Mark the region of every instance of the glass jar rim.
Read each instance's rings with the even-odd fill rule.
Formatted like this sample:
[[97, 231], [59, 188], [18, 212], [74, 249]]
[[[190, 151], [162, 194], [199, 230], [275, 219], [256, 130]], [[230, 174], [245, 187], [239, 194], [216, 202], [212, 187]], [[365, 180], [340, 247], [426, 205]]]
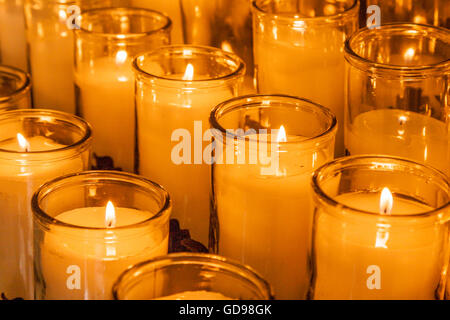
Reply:
[[438, 73], [450, 68], [450, 57], [447, 59], [434, 64], [430, 64], [406, 66], [375, 62], [360, 55], [354, 50], [353, 42], [360, 40], [361, 41], [363, 37], [369, 34], [375, 34], [380, 31], [392, 31], [405, 29], [405, 31], [418, 31], [422, 30], [425, 34], [429, 35], [430, 33], [437, 34], [441, 33], [445, 36], [450, 38], [450, 31], [444, 28], [430, 25], [417, 24], [411, 23], [389, 23], [381, 25], [379, 29], [374, 28], [370, 29], [366, 27], [360, 29], [354, 33], [346, 40], [345, 45], [344, 52], [346, 60], [353, 66], [359, 69], [364, 70], [372, 69], [373, 70], [378, 70], [382, 72], [394, 72], [400, 75], [421, 76], [428, 71], [430, 73]]
[[[160, 185], [144, 177], [129, 173], [117, 171], [95, 170], [90, 170], [66, 175], [58, 177], [41, 185], [32, 196], [31, 205], [34, 217], [43, 225], [50, 225], [78, 230], [97, 231], [104, 231], [125, 230], [142, 227], [162, 217], [166, 217], [170, 214], [171, 202], [170, 194]], [[133, 180], [135, 184], [140, 183], [144, 184], [153, 190], [158, 192], [162, 199], [158, 212], [146, 219], [132, 224], [120, 226], [112, 228], [104, 227], [87, 227], [63, 222], [49, 215], [40, 207], [40, 201], [48, 195], [53, 189], [57, 190], [64, 188], [65, 184], [71, 185], [70, 180], [84, 177], [89, 178], [96, 177], [105, 180], [115, 181], [114, 179], [123, 179]]]
[[1, 65], [0, 66], [0, 78], [2, 73], [3, 74], [7, 73], [16, 75], [21, 79], [20, 84], [20, 85], [15, 91], [10, 94], [6, 96], [0, 96], [0, 104], [5, 103], [14, 99], [18, 96], [23, 95], [31, 90], [31, 77], [29, 73], [25, 72], [22, 70], [11, 66]]
[[325, 139], [337, 131], [337, 119], [331, 110], [319, 104], [305, 98], [279, 94], [272, 94], [268, 95], [264, 94], [252, 94], [250, 95], [240, 96], [225, 101], [213, 108], [210, 114], [209, 121], [212, 128], [218, 130], [222, 135], [242, 140], [253, 141], [258, 141], [258, 139], [251, 139], [248, 137], [242, 135], [238, 135], [230, 132], [220, 124], [218, 119], [225, 114], [231, 111], [238, 109], [252, 107], [270, 107], [270, 104], [264, 103], [266, 100], [275, 101], [283, 104], [283, 107], [292, 108], [293, 110], [298, 108], [299, 104], [305, 104], [305, 105], [318, 110], [330, 120], [330, 125], [319, 134], [313, 137], [309, 137], [300, 141], [288, 141], [278, 142], [276, 143], [283, 146], [296, 145], [301, 145], [308, 144], [314, 141]]
[[297, 14], [291, 13], [276, 13], [265, 11], [261, 6], [260, 2], [265, 0], [252, 0], [252, 10], [253, 12], [265, 17], [270, 17], [275, 20], [288, 24], [292, 23], [294, 21], [303, 21], [308, 25], [312, 25], [331, 24], [342, 20], [349, 16], [355, 15], [359, 16], [359, 9], [360, 5], [358, 0], [354, 0], [351, 6], [344, 10], [335, 14], [326, 16], [325, 15], [316, 17], [307, 17], [301, 16]]
[[90, 124], [83, 119], [77, 116], [60, 111], [45, 109], [20, 109], [16, 110], [13, 110], [0, 113], [0, 127], [2, 121], [5, 121], [13, 119], [40, 118], [45, 117], [50, 117], [54, 119], [71, 122], [83, 131], [83, 134], [80, 139], [69, 145], [59, 148], [41, 151], [31, 151], [27, 152], [10, 150], [0, 148], [0, 158], [4, 155], [27, 155], [31, 156], [35, 155], [46, 154], [57, 155], [81, 147], [87, 148], [92, 139], [92, 129]]
[[[144, 8], [120, 7], [108, 7], [106, 8], [99, 8], [91, 9], [81, 12], [78, 23], [80, 29], [73, 29], [77, 33], [85, 33], [93, 36], [118, 40], [133, 39], [144, 37], [155, 34], [162, 31], [169, 31], [172, 27], [172, 21], [169, 16], [161, 12], [155, 10]], [[86, 29], [83, 25], [83, 18], [89, 17], [98, 14], [110, 12], [114, 12], [116, 11], [133, 12], [138, 13], [140, 12], [142, 16], [152, 17], [156, 17], [160, 18], [162, 22], [161, 27], [146, 31], [147, 32], [127, 33], [110, 33], [93, 31]]]
[[[137, 75], [140, 75], [145, 78], [152, 79], [169, 83], [182, 83], [187, 85], [194, 84], [210, 84], [214, 87], [213, 83], [220, 81], [226, 81], [244, 76], [246, 67], [244, 62], [240, 57], [233, 53], [228, 52], [218, 48], [208, 46], [194, 45], [169, 45], [167, 46], [163, 46], [148, 52], [139, 55], [134, 58], [132, 63], [134, 71]], [[154, 74], [148, 72], [141, 67], [138, 60], [144, 60], [146, 57], [157, 56], [162, 53], [180, 52], [184, 52], [187, 50], [192, 53], [211, 54], [218, 57], [220, 56], [234, 63], [236, 67], [226, 74], [221, 76], [204, 79], [182, 80]]]
[[[418, 171], [425, 172], [436, 177], [445, 185], [448, 194], [450, 194], [450, 184], [445, 174], [438, 170], [423, 164], [404, 158], [391, 156], [373, 155], [357, 155], [347, 157], [339, 158], [325, 164], [318, 168], [313, 174], [311, 184], [314, 193], [320, 201], [331, 207], [339, 209], [354, 216], [378, 217], [388, 220], [405, 220], [413, 218], [422, 218], [439, 217], [439, 214], [450, 208], [450, 201], [437, 208], [427, 211], [414, 214], [394, 214], [386, 215], [375, 212], [363, 210], [349, 206], [336, 200], [325, 191], [323, 189], [320, 184], [321, 178], [325, 175], [335, 174], [342, 171], [342, 169], [346, 169], [354, 167], [361, 167], [365, 164], [369, 166], [371, 163], [382, 164], [389, 164], [396, 163], [403, 166], [413, 168]], [[363, 164], [357, 164], [358, 160], [365, 163]], [[331, 170], [337, 168], [341, 170]]]
[[135, 264], [123, 272], [116, 281], [113, 286], [113, 296], [114, 300], [120, 300], [121, 298], [120, 292], [121, 286], [126, 280], [128, 278], [132, 279], [136, 273], [143, 274], [141, 270], [149, 266], [154, 265], [164, 267], [171, 264], [184, 265], [208, 265], [227, 270], [233, 273], [239, 273], [240, 276], [250, 276], [252, 279], [251, 283], [258, 283], [258, 288], [263, 290], [267, 300], [274, 300], [274, 295], [273, 290], [270, 284], [255, 270], [251, 267], [229, 258], [213, 254], [197, 253], [191, 253], [185, 252], [183, 253], [172, 253], [167, 255], [161, 256]]

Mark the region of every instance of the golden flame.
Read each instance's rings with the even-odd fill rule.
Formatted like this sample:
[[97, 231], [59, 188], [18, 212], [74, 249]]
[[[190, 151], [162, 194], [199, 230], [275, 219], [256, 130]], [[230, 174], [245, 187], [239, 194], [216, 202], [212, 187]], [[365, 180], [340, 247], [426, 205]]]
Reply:
[[277, 138], [277, 142], [287, 142], [286, 132], [284, 127], [282, 124], [278, 132]]
[[222, 50], [226, 51], [227, 52], [233, 53], [233, 50], [231, 45], [228, 41], [224, 40], [226, 41], [223, 41], [221, 46]]
[[17, 140], [19, 145], [23, 152], [29, 152], [30, 146], [29, 142], [26, 139], [22, 134], [18, 133], [17, 134]]
[[186, 81], [190, 81], [193, 80], [194, 76], [194, 69], [193, 65], [189, 63], [187, 66], [182, 80]]
[[116, 64], [119, 65], [124, 64], [126, 61], [128, 57], [127, 51], [123, 50], [119, 50], [116, 55]]
[[110, 228], [114, 228], [116, 224], [116, 219], [115, 208], [112, 202], [110, 201], [108, 201], [105, 212], [105, 223], [106, 227]]
[[404, 59], [408, 62], [409, 62], [414, 58], [415, 54], [415, 49], [413, 48], [409, 48], [405, 51], [404, 55]]
[[385, 187], [383, 189], [381, 193], [380, 200], [380, 214], [390, 215], [392, 210], [393, 204], [393, 198], [392, 194], [389, 189]]

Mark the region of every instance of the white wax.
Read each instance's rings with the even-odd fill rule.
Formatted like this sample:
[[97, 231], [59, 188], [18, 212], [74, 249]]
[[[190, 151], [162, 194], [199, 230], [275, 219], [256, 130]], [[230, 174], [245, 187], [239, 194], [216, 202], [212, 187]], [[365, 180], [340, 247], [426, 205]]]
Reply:
[[[192, 238], [207, 245], [209, 229], [210, 201], [209, 197], [211, 188], [210, 179], [210, 166], [204, 163], [200, 164], [194, 164], [194, 121], [202, 121], [203, 134], [209, 127], [209, 117], [211, 109], [219, 103], [231, 98], [237, 94], [234, 89], [221, 87], [202, 89], [183, 89], [184, 85], [180, 80], [180, 88], [171, 88], [159, 87], [154, 90], [147, 88], [142, 97], [137, 97], [138, 140], [139, 146], [139, 173], [161, 184], [167, 189], [173, 200], [173, 217], [179, 220], [182, 227], [190, 230]], [[181, 142], [170, 140], [175, 129], [187, 129], [191, 136], [191, 164], [184, 164], [176, 165], [171, 158], [172, 149]], [[204, 142], [200, 145], [201, 153], [210, 142]]]
[[[324, 27], [313, 32], [307, 28], [302, 34], [291, 31], [292, 38], [289, 38], [288, 31], [284, 29], [280, 31], [274, 26], [272, 32], [268, 30], [256, 33], [254, 41], [255, 66], [258, 84], [258, 92], [264, 94], [286, 94], [306, 98], [327, 107], [336, 115], [339, 126], [336, 142], [336, 156], [344, 156], [344, 132], [343, 128], [344, 118], [344, 105], [345, 61], [343, 53], [345, 34], [336, 29]], [[298, 37], [294, 36], [298, 33]]]
[[[44, 153], [39, 156], [39, 161], [29, 161], [18, 153], [16, 161], [8, 159], [0, 159], [0, 244], [0, 257], [0, 292], [4, 292], [8, 298], [22, 297], [28, 299], [32, 299], [34, 295], [33, 286], [33, 256], [32, 215], [30, 205], [32, 195], [40, 185], [58, 176], [81, 171], [87, 168], [87, 163], [79, 156], [75, 158], [53, 161], [51, 155]], [[30, 146], [30, 151], [46, 151], [65, 147], [50, 139], [42, 137], [27, 138]], [[0, 143], [0, 149], [12, 151], [23, 151], [15, 139]]]
[[75, 112], [75, 96], [73, 70], [74, 59], [73, 36], [73, 31], [68, 29], [66, 23], [67, 9], [68, 5], [59, 5], [59, 11], [50, 6], [44, 10], [28, 5], [30, 12], [27, 31], [27, 36], [29, 48], [29, 56], [33, 87], [33, 99], [34, 107], [39, 108], [53, 109], [73, 113]]
[[182, 292], [167, 296], [158, 298], [155, 300], [232, 300], [232, 299], [220, 293], [209, 291], [202, 290], [200, 291], [188, 291]]
[[0, 0], [0, 60], [1, 64], [15, 67], [25, 71], [29, 70], [28, 69], [26, 51], [25, 20], [24, 22], [23, 0]]
[[92, 125], [94, 133], [93, 142], [93, 150], [97, 156], [110, 156], [114, 161], [114, 166], [129, 172], [134, 172], [135, 124], [134, 97], [134, 76], [131, 66], [131, 58], [119, 64], [112, 58], [99, 58], [95, 60], [93, 66], [79, 66], [75, 75], [75, 79], [79, 94], [80, 111], [82, 116]]
[[[314, 254], [315, 260], [315, 282], [314, 299], [434, 299], [439, 282], [442, 268], [442, 251], [445, 246], [443, 242], [444, 237], [436, 226], [432, 224], [414, 225], [392, 220], [384, 220], [371, 216], [363, 214], [357, 217], [339, 216], [325, 212], [320, 207], [315, 216]], [[358, 209], [378, 212], [380, 193], [352, 193], [336, 197], [337, 201]], [[423, 213], [433, 209], [423, 204], [394, 196], [393, 209], [392, 214], [398, 215]], [[380, 271], [380, 289], [369, 288], [367, 282], [372, 273], [367, 271], [370, 266], [377, 266]]]
[[[168, 253], [168, 231], [149, 225], [147, 230], [143, 231], [134, 236], [131, 230], [110, 228], [106, 230], [87, 231], [82, 229], [67, 229], [56, 227], [46, 233], [40, 248], [42, 264], [41, 268], [46, 287], [45, 292], [45, 299], [112, 299], [112, 286], [121, 273], [134, 264]], [[75, 209], [58, 215], [56, 219], [69, 224], [87, 227], [105, 228], [105, 207], [93, 207]], [[147, 219], [153, 214], [133, 209], [117, 207], [116, 212], [116, 227], [128, 226]], [[80, 288], [72, 288], [66, 284], [70, 275], [67, 271], [70, 266], [78, 267], [80, 272]]]
[[[260, 175], [260, 165], [216, 165], [214, 169], [214, 183], [219, 231], [218, 248], [219, 254], [239, 261], [254, 268], [274, 287], [275, 294], [278, 299], [304, 299], [309, 284], [308, 271], [308, 252], [311, 235], [312, 213], [310, 182], [312, 173], [315, 168], [332, 159], [333, 150], [328, 150], [328, 154], [322, 150], [297, 148], [280, 153], [280, 167], [276, 175], [268, 176]], [[293, 141], [294, 137], [288, 137], [288, 141]]]
[[351, 123], [347, 123], [346, 128], [346, 147], [351, 155], [364, 154], [380, 154], [398, 156], [408, 158], [420, 162], [428, 164], [450, 175], [450, 133], [445, 123], [430, 117], [413, 112], [395, 109], [380, 109], [363, 113], [357, 116]]

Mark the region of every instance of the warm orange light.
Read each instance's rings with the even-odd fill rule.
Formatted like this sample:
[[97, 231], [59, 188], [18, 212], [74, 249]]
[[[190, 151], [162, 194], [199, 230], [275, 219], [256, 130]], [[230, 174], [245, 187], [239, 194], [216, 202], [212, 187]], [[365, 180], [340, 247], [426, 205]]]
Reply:
[[112, 202], [110, 201], [108, 201], [105, 212], [105, 223], [106, 227], [110, 228], [114, 228], [116, 224], [116, 219], [115, 208]]
[[286, 132], [284, 127], [282, 124], [278, 132], [277, 138], [277, 142], [287, 142]]
[[187, 81], [192, 81], [194, 77], [194, 69], [193, 65], [189, 63], [187, 66], [182, 80]]
[[29, 143], [23, 135], [19, 133], [17, 133], [17, 140], [19, 145], [23, 152], [29, 152], [30, 147]]
[[116, 64], [119, 65], [120, 65], [125, 63], [128, 57], [127, 51], [123, 50], [119, 50], [116, 54]]
[[383, 189], [381, 193], [380, 200], [380, 214], [390, 215], [392, 210], [393, 204], [393, 198], [392, 194], [389, 189], [385, 187]]
[[413, 48], [409, 48], [405, 51], [404, 56], [405, 60], [408, 62], [409, 62], [414, 58], [415, 54], [415, 49]]

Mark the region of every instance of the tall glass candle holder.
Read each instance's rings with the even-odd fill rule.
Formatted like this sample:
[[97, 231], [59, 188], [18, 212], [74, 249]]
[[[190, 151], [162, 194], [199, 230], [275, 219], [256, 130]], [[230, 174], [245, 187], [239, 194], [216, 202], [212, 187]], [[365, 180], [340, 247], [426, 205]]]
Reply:
[[186, 43], [198, 45], [206, 45], [221, 48], [226, 51], [234, 53], [243, 59], [246, 65], [246, 75], [244, 85], [245, 94], [255, 93], [254, 81], [253, 46], [252, 15], [251, 14], [251, 0], [181, 0], [181, 4], [184, 20], [184, 33]]
[[450, 205], [450, 185], [445, 175], [435, 169], [405, 159], [376, 156], [360, 156], [339, 159], [323, 166], [314, 173], [312, 183], [314, 191], [315, 211], [311, 256], [313, 275], [309, 294], [311, 299], [399, 299], [403, 300], [441, 299], [443, 294], [444, 276], [448, 260]]
[[113, 295], [116, 300], [149, 300], [153, 299], [162, 300], [226, 300], [231, 299], [238, 300], [268, 300], [274, 298], [270, 285], [257, 273], [248, 267], [219, 256], [208, 254], [178, 253], [164, 256], [140, 263], [124, 272], [118, 279], [113, 288]]
[[133, 62], [136, 75], [136, 108], [137, 112], [138, 168], [139, 173], [159, 182], [167, 188], [174, 201], [174, 217], [178, 219], [183, 227], [189, 229], [194, 239], [206, 244], [208, 238], [210, 179], [210, 166], [204, 161], [203, 150], [208, 146], [208, 141], [203, 141], [203, 134], [209, 128], [208, 117], [211, 109], [219, 103], [239, 94], [245, 72], [245, 64], [235, 55], [216, 48], [195, 46], [167, 46], [137, 57]]
[[29, 108], [31, 107], [31, 94], [30, 90], [31, 86], [30, 76], [26, 73], [18, 69], [0, 65], [0, 112], [2, 112], [14, 109]]
[[450, 174], [450, 110], [448, 104], [450, 93], [448, 80], [450, 72], [450, 31], [439, 27], [409, 24], [384, 25], [379, 29], [362, 29], [353, 35], [346, 44], [345, 53], [348, 69], [346, 94], [347, 98], [345, 132], [345, 141], [347, 152], [352, 155], [361, 154], [379, 154], [399, 156], [428, 164]]
[[6, 65], [12, 66], [24, 70], [28, 70], [27, 53], [26, 44], [25, 25], [23, 0], [0, 0], [0, 63]]
[[408, 1], [384, 0], [367, 0], [367, 6], [375, 5], [379, 6], [380, 10], [381, 23], [383, 24], [405, 22], [421, 24], [425, 24], [445, 27], [450, 28], [450, 3], [446, 1], [412, 0]]
[[[264, 94], [285, 94], [297, 96], [309, 99], [330, 109], [335, 113], [339, 124], [343, 124], [345, 104], [344, 100], [345, 62], [343, 54], [345, 41], [352, 33], [358, 29], [359, 2], [355, 0], [334, 1], [320, 0], [309, 1], [285, 0], [253, 0], [253, 24], [254, 42], [255, 74], [258, 92]], [[338, 131], [336, 142], [336, 155], [340, 156], [344, 154], [344, 133], [342, 125]]]
[[215, 154], [212, 173], [213, 192], [210, 231], [210, 250], [221, 255], [237, 260], [254, 268], [262, 274], [274, 287], [277, 297], [281, 299], [304, 299], [309, 281], [307, 252], [311, 231], [312, 213], [310, 201], [310, 179], [313, 171], [319, 166], [333, 159], [335, 138], [337, 129], [335, 116], [327, 109], [310, 101], [288, 96], [247, 96], [230, 100], [218, 105], [212, 112], [210, 117], [215, 143]]
[[111, 0], [24, 0], [27, 41], [28, 41], [29, 65], [31, 69], [33, 88], [33, 107], [54, 109], [71, 113], [75, 113], [75, 95], [73, 71], [74, 49], [73, 29], [77, 27], [78, 10], [74, 10], [74, 5], [78, 6], [79, 11], [99, 7], [107, 7], [111, 4]]
[[173, 26], [171, 30], [171, 39], [173, 44], [184, 44], [183, 25], [183, 17], [181, 9], [181, 0], [154, 0], [150, 1], [146, 0], [131, 0], [131, 6], [139, 8], [145, 8], [158, 11], [163, 13], [170, 17]]
[[162, 255], [166, 255], [168, 250], [169, 222], [171, 203], [168, 193], [160, 186], [141, 177], [125, 173], [110, 171], [89, 171], [58, 178], [42, 186], [35, 194], [32, 200], [34, 216], [34, 231], [36, 299], [101, 300], [112, 298], [112, 286], [117, 277], [128, 268], [136, 263]]
[[132, 58], [139, 54], [170, 43], [170, 34], [171, 22], [169, 18], [158, 12], [144, 9], [128, 8], [108, 8], [84, 11], [79, 18], [80, 29], [75, 31], [75, 77], [77, 104], [77, 112], [91, 124], [95, 133], [93, 144], [93, 151], [97, 157], [110, 157], [113, 161], [114, 167], [130, 172], [134, 172], [135, 131], [134, 84], [134, 76], [132, 68]]
[[0, 243], [0, 293], [5, 295], [7, 299], [18, 298], [33, 299], [34, 295], [33, 284], [33, 254], [32, 217], [30, 204], [33, 193], [41, 184], [60, 175], [82, 171], [88, 169], [91, 138], [91, 130], [89, 125], [81, 119], [71, 115], [54, 111], [31, 109], [29, 110], [17, 110], [0, 113]]

